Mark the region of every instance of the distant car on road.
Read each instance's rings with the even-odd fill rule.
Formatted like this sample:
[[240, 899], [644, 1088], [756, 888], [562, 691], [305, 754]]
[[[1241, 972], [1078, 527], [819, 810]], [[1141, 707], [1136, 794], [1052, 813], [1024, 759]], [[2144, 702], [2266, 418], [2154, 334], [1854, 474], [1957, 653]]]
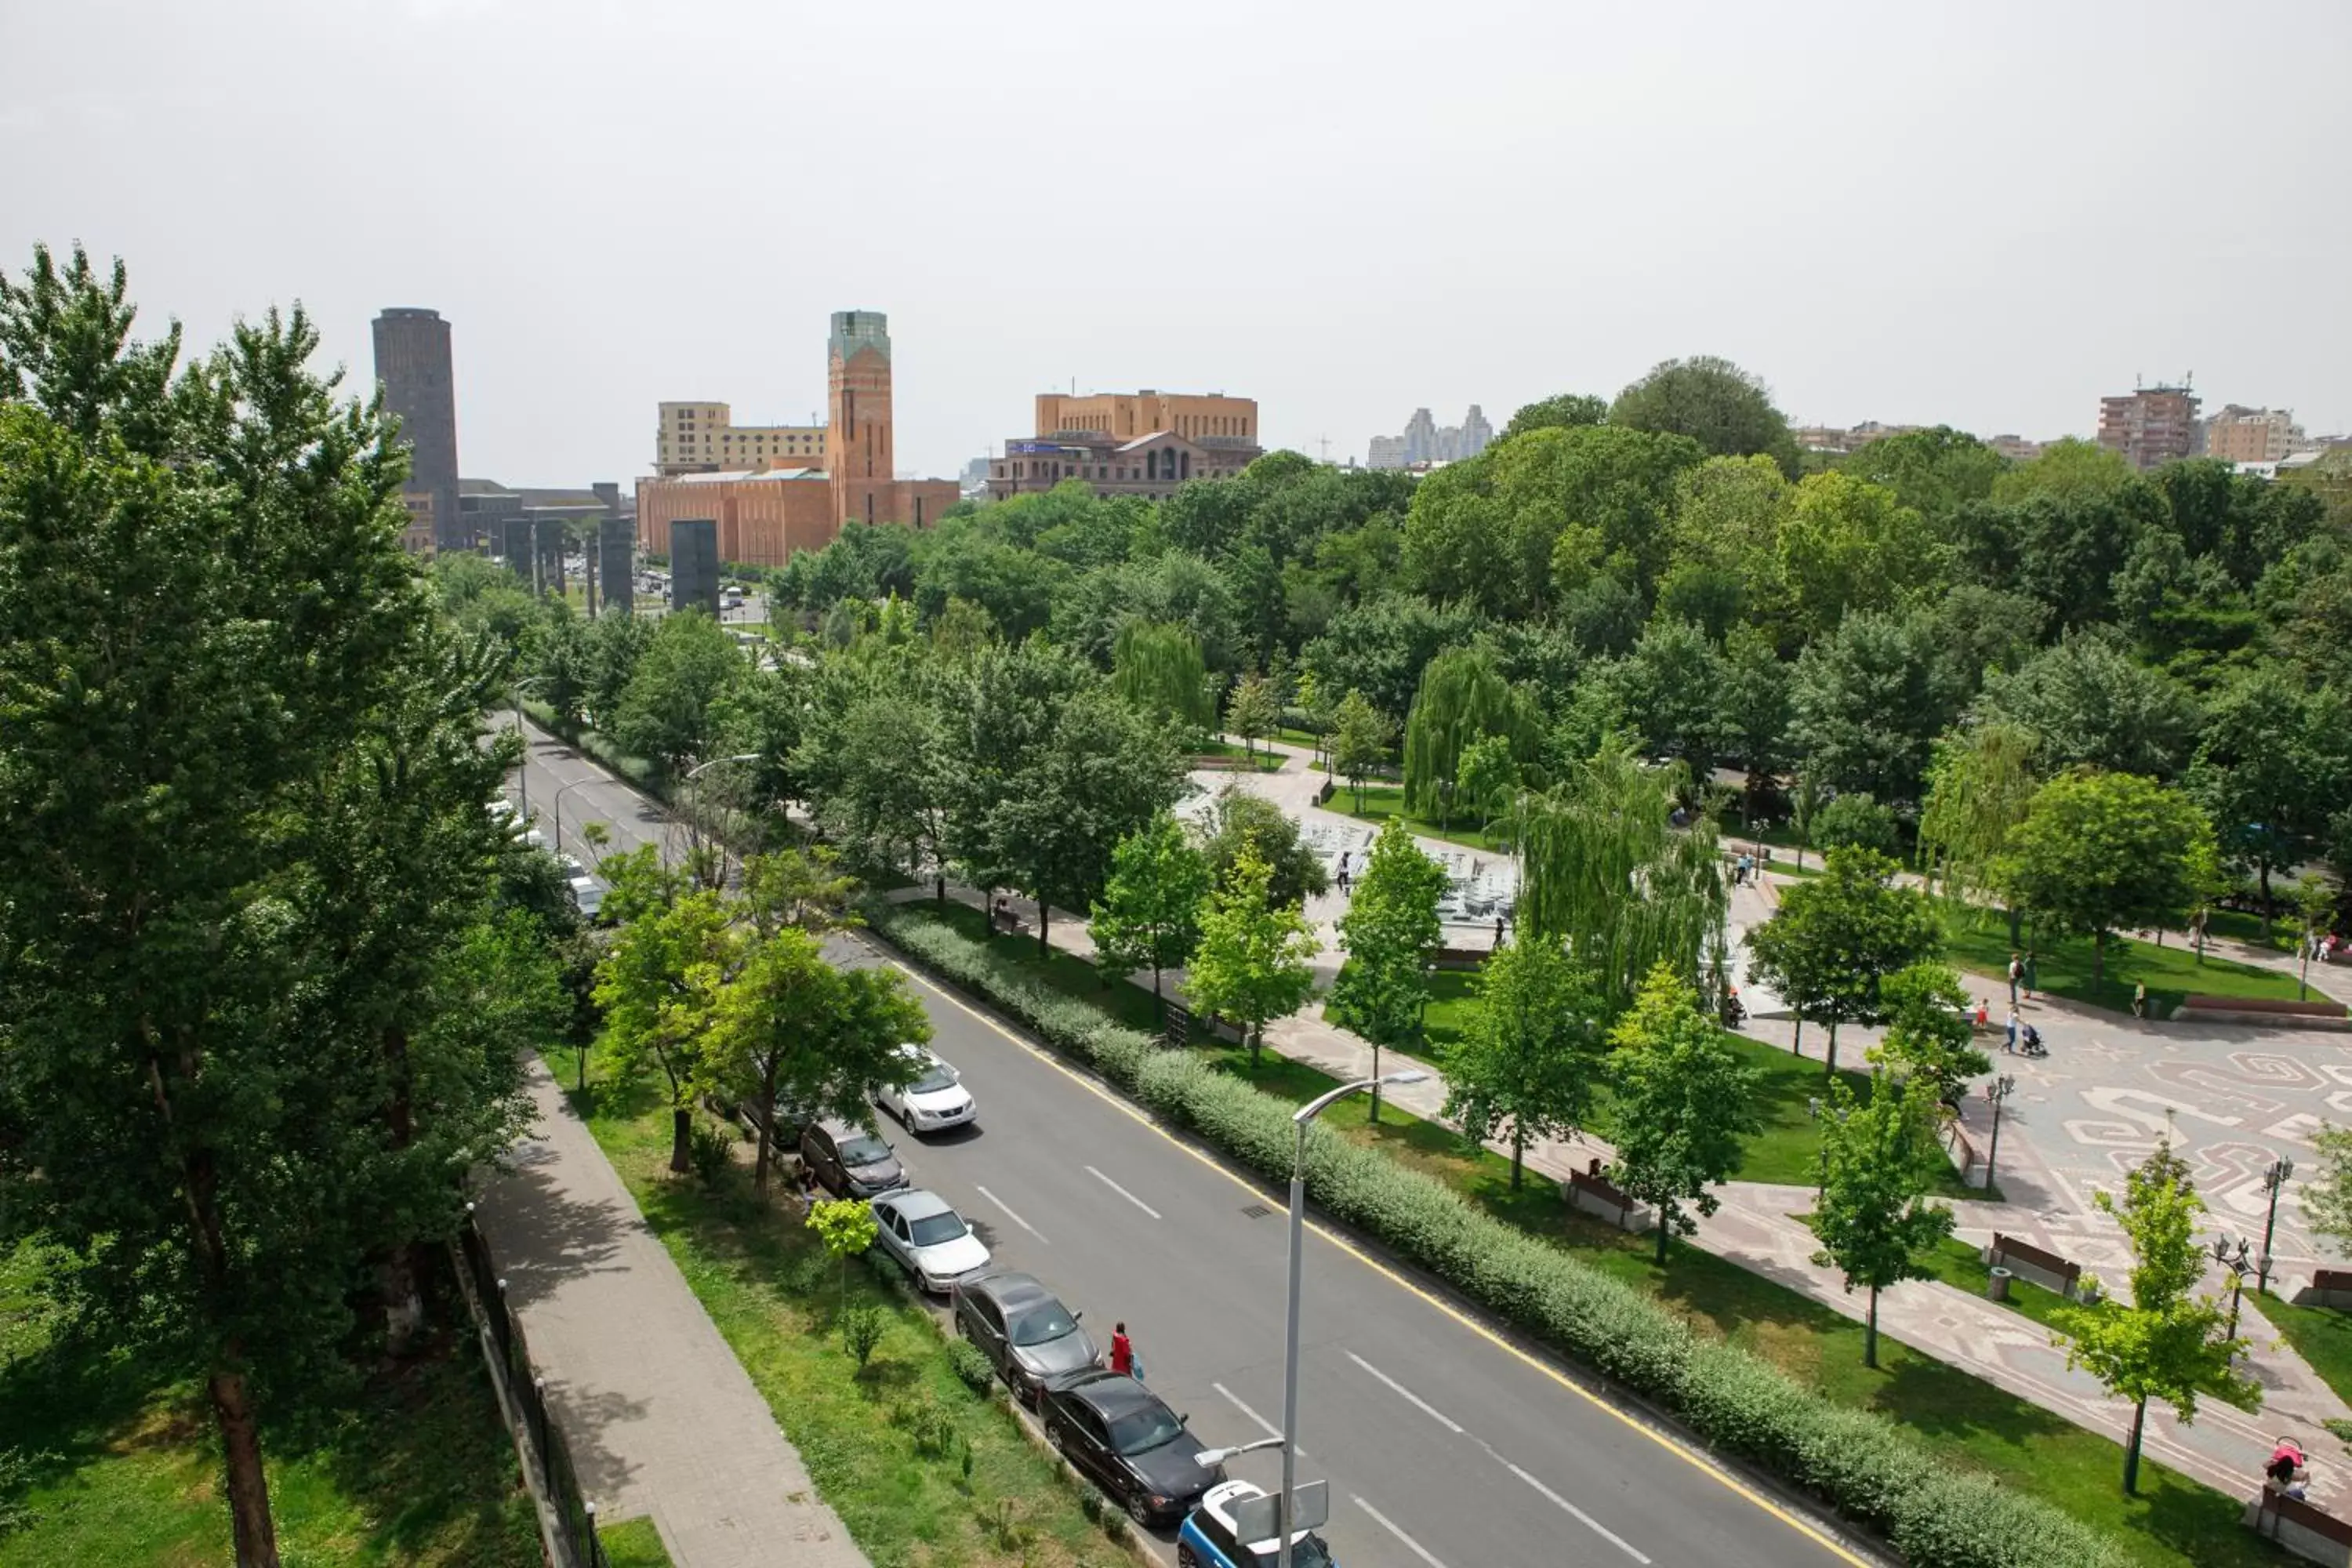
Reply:
[[507, 828], [510, 839], [528, 848], [540, 849], [546, 847], [547, 838], [531, 819], [524, 817], [514, 802], [502, 797], [485, 804], [492, 819]]
[[900, 1054], [917, 1064], [920, 1071], [906, 1087], [883, 1086], [876, 1093], [876, 1102], [916, 1134], [972, 1125], [976, 1119], [976, 1105], [955, 1068], [922, 1046], [910, 1044], [901, 1046]]
[[961, 1283], [955, 1291], [954, 1312], [958, 1331], [984, 1352], [1021, 1402], [1034, 1406], [1045, 1386], [1058, 1378], [1095, 1367], [1101, 1358], [1098, 1348], [1064, 1303], [1032, 1275], [1009, 1271], [983, 1275]]
[[941, 1197], [927, 1191], [914, 1190], [887, 1194], [870, 1202], [877, 1223], [877, 1241], [923, 1291], [946, 1295], [961, 1281], [986, 1269], [992, 1260], [990, 1251], [964, 1219]]
[[[1246, 1480], [1227, 1480], [1211, 1488], [1185, 1521], [1177, 1537], [1177, 1559], [1180, 1568], [1277, 1568], [1279, 1542], [1274, 1539], [1240, 1542], [1231, 1510], [1234, 1503], [1266, 1496], [1264, 1489]], [[1313, 1531], [1301, 1530], [1292, 1534], [1293, 1568], [1336, 1568], [1326, 1543]]]
[[575, 858], [567, 853], [558, 857], [571, 897], [582, 915], [593, 922], [598, 917], [605, 890], [604, 884]]
[[1098, 1484], [1139, 1523], [1148, 1527], [1173, 1521], [1191, 1510], [1209, 1489], [1224, 1479], [1221, 1467], [1202, 1466], [1197, 1457], [1203, 1447], [1179, 1415], [1144, 1384], [1127, 1373], [1098, 1370], [1076, 1373], [1047, 1386], [1040, 1409], [1048, 1440], [1072, 1465]]
[[837, 1196], [868, 1199], [888, 1191], [907, 1187], [909, 1181], [888, 1142], [860, 1127], [835, 1120], [813, 1123], [801, 1133], [800, 1151], [802, 1160], [818, 1184]]

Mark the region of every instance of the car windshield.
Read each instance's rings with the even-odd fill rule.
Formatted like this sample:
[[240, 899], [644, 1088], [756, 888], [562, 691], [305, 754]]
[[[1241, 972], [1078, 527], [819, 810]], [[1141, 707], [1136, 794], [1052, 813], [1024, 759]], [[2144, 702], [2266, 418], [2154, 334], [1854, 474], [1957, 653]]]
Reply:
[[1183, 1430], [1174, 1415], [1164, 1406], [1154, 1402], [1113, 1419], [1108, 1428], [1113, 1448], [1121, 1455], [1132, 1456], [1160, 1447], [1175, 1437]]
[[954, 1240], [968, 1234], [968, 1226], [959, 1215], [950, 1211], [913, 1219], [910, 1223], [912, 1240], [918, 1246], [938, 1245]]
[[1072, 1316], [1056, 1301], [1026, 1313], [1013, 1321], [1009, 1336], [1016, 1346], [1034, 1346], [1062, 1338], [1076, 1331], [1077, 1326]]
[[879, 1138], [869, 1135], [861, 1135], [849, 1138], [839, 1145], [839, 1155], [844, 1164], [853, 1166], [874, 1164], [890, 1159], [890, 1147]]
[[954, 1087], [959, 1080], [953, 1069], [941, 1063], [935, 1063], [908, 1087], [908, 1093], [925, 1093], [935, 1092]]

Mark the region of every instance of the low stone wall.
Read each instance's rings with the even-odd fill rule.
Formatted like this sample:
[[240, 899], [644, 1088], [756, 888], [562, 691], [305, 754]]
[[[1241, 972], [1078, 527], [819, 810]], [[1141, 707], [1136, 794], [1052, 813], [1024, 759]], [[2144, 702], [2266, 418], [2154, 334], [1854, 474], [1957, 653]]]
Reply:
[[2352, 1308], [2352, 1271], [2323, 1270], [2315, 1271], [2308, 1284], [2294, 1292], [2290, 1299], [2293, 1304], [2299, 1306], [2316, 1306], [2336, 1309]]
[[1631, 1233], [1641, 1234], [1650, 1229], [1654, 1218], [1648, 1209], [1614, 1186], [1596, 1172], [1571, 1172], [1563, 1185], [1564, 1194], [1571, 1205]]
[[2352, 1527], [2307, 1501], [2264, 1490], [2246, 1504], [2242, 1515], [2244, 1525], [2294, 1554], [2335, 1568], [2352, 1568]]

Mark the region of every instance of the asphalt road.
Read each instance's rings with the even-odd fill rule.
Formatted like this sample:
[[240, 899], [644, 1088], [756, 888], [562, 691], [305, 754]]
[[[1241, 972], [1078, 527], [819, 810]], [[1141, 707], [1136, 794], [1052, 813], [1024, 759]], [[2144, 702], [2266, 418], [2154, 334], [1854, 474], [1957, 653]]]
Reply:
[[[1803, 1520], [1584, 1392], [1564, 1375], [1392, 1270], [1311, 1226], [1304, 1272], [1299, 1479], [1328, 1480], [1332, 1515], [1324, 1533], [1345, 1568], [1496, 1568], [1499, 1565], [1754, 1565], [1795, 1568], [1864, 1563]], [[885, 1120], [916, 1184], [942, 1194], [973, 1223], [1002, 1264], [1037, 1274], [1107, 1342], [1113, 1320], [1127, 1321], [1152, 1387], [1185, 1415], [1205, 1445], [1232, 1446], [1273, 1434], [1281, 1411], [1286, 1222], [1282, 1203], [1153, 1125], [1125, 1101], [919, 975], [910, 977], [935, 1028], [934, 1049], [961, 1070], [981, 1108], [976, 1129], [922, 1143]], [[616, 851], [664, 839], [662, 812], [562, 742], [532, 731], [529, 798], [549, 837], [557, 789], [569, 847], [584, 820], [607, 823]], [[1280, 1457], [1269, 1451], [1233, 1460], [1229, 1472], [1275, 1489]], [[848, 962], [887, 962], [866, 942], [836, 939]], [[1360, 1100], [1328, 1114], [1362, 1115]]]

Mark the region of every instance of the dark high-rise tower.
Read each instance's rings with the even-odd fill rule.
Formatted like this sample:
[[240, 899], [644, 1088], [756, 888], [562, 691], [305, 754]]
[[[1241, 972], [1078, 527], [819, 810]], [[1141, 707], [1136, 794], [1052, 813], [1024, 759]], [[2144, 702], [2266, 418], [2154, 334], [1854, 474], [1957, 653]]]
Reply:
[[409, 490], [431, 496], [436, 545], [441, 550], [470, 548], [472, 541], [460, 511], [450, 327], [434, 309], [388, 308], [373, 322], [375, 374], [384, 388], [386, 407], [402, 421], [402, 436], [413, 447]]

